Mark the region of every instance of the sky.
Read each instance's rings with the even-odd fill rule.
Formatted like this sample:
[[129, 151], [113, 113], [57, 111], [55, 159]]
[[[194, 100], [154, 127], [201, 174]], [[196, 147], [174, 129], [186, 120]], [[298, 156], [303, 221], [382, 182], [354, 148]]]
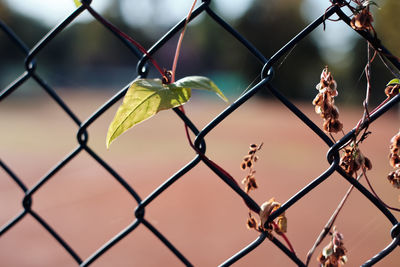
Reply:
[[[138, 27], [157, 23], [165, 25], [173, 25], [179, 20], [186, 16], [189, 9], [192, 4], [192, 0], [141, 0], [137, 1], [129, 0], [93, 0], [91, 6], [101, 14], [111, 4], [115, 1], [120, 1], [124, 18], [127, 23]], [[27, 16], [40, 19], [47, 26], [52, 27], [56, 25], [71, 13], [76, 7], [73, 0], [5, 0], [11, 8]], [[336, 55], [329, 60], [340, 60], [349, 51], [353, 48], [352, 41], [354, 34], [349, 28], [342, 23], [328, 22], [325, 33], [320, 26], [312, 35], [322, 49], [327, 49]], [[251, 5], [254, 0], [213, 0], [219, 14], [230, 21], [243, 15]], [[330, 4], [329, 0], [303, 0], [302, 11], [303, 16], [310, 22], [325, 12], [326, 9]], [[74, 23], [83, 23], [93, 19], [89, 14], [82, 14]], [[198, 4], [202, 1], [198, 0]], [[157, 16], [157, 20], [153, 19]]]
[[[138, 1], [128, 0], [120, 0], [122, 8], [122, 14], [127, 22], [139, 26], [152, 22], [155, 13], [157, 16], [157, 22], [162, 23], [173, 23], [186, 16], [192, 4], [192, 0], [142, 0]], [[45, 25], [54, 26], [62, 20], [76, 8], [73, 0], [5, 0], [8, 5], [15, 10], [27, 16], [41, 19]], [[214, 0], [216, 6], [220, 14], [230, 19], [234, 19], [243, 15], [250, 6], [253, 0]], [[93, 0], [91, 6], [100, 13], [104, 11], [108, 6], [118, 0]], [[76, 22], [83, 22], [93, 19], [88, 15], [84, 16], [80, 16]], [[198, 4], [202, 2], [198, 0]]]

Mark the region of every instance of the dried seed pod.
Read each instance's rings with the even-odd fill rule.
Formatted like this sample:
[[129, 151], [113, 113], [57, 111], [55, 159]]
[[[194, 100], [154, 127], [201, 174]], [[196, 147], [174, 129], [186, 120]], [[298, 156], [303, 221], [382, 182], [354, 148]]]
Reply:
[[271, 198], [270, 200], [262, 204], [260, 208], [260, 212], [259, 214], [261, 222], [259, 223], [261, 224], [260, 227], [264, 229], [266, 229], [265, 223], [266, 223], [268, 219], [270, 214], [276, 209], [280, 207], [280, 203], [276, 202], [274, 198]]
[[343, 126], [343, 124], [337, 119], [332, 119], [334, 118], [327, 120], [326, 119], [323, 125], [324, 132], [325, 131], [331, 133], [336, 133], [342, 130]]
[[363, 8], [360, 13], [356, 14], [353, 18], [350, 23], [351, 27], [356, 30], [367, 30], [374, 31], [372, 25], [373, 19], [372, 15], [367, 8]]
[[249, 148], [252, 150], [257, 150], [258, 146], [257, 144], [251, 144]]
[[390, 154], [390, 165], [394, 168], [399, 168], [400, 166], [400, 156], [397, 154]]
[[247, 166], [246, 163], [247, 162], [242, 162], [240, 166], [242, 170], [245, 170]]
[[400, 131], [399, 133], [392, 137], [391, 142], [391, 144], [392, 142], [391, 147], [396, 148], [400, 148]]
[[252, 217], [250, 213], [249, 217], [250, 216], [247, 220], [246, 225], [248, 229], [257, 229], [258, 222], [257, 221], [253, 216]]
[[389, 181], [395, 188], [400, 189], [400, 169], [397, 169], [397, 170], [390, 173], [389, 173], [388, 177], [387, 177]]
[[366, 157], [364, 159], [364, 166], [365, 166], [367, 170], [371, 170], [372, 168], [372, 164], [370, 160]]
[[247, 161], [246, 164], [247, 167], [251, 168], [253, 163], [251, 162], [253, 161]]
[[288, 232], [287, 231], [287, 219], [284, 214], [284, 213], [278, 217], [277, 220], [278, 229], [275, 229], [275, 231], [279, 234]]

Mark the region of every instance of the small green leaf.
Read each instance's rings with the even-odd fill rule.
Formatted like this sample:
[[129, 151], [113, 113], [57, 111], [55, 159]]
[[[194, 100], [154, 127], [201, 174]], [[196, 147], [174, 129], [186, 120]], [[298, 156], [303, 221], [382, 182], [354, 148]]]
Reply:
[[189, 76], [179, 80], [174, 83], [176, 86], [189, 88], [194, 89], [211, 91], [215, 93], [223, 100], [228, 103], [229, 102], [228, 100], [214, 82], [212, 82], [209, 78], [201, 76]]
[[74, 2], [76, 6], [76, 7], [80, 7], [82, 4], [80, 0], [74, 0]]
[[394, 79], [393, 79], [385, 86], [395, 85], [400, 84], [400, 79], [396, 78]]
[[176, 107], [181, 105], [188, 101], [191, 96], [191, 89], [186, 87], [180, 86], [173, 84], [163, 84], [160, 79], [138, 79], [131, 84], [125, 96], [122, 104], [117, 111], [115, 116], [109, 127], [107, 134], [106, 143], [107, 149], [111, 143], [111, 142], [130, 128], [139, 123], [151, 117], [160, 111]]

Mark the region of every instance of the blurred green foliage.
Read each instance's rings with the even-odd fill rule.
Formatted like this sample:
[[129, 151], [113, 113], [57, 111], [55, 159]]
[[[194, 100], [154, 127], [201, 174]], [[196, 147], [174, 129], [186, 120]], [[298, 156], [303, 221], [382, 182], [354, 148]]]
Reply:
[[[136, 77], [136, 70], [137, 59], [125, 46], [97, 21], [86, 23], [75, 23], [69, 26], [37, 55], [38, 72], [53, 85], [73, 88], [85, 86], [89, 87], [120, 88]], [[239, 43], [227, 33], [208, 16], [204, 16], [196, 23], [190, 24], [184, 40], [177, 72], [177, 78], [189, 75], [206, 75], [214, 79], [224, 91], [231, 87], [232, 92], [239, 93], [260, 75], [262, 65]], [[300, 11], [303, 1], [295, 0], [276, 1], [255, 0], [253, 6], [239, 19], [229, 22], [236, 29], [267, 57], [271, 56], [307, 25]], [[322, 60], [321, 52], [314, 39], [307, 37], [276, 65], [274, 84], [288, 96], [311, 100], [316, 93], [315, 86], [319, 80], [319, 76], [324, 66], [330, 63]], [[363, 69], [367, 61], [366, 54], [366, 42], [358, 38], [356, 48], [347, 56], [348, 63], [330, 66], [335, 78], [338, 82], [341, 96], [351, 101], [362, 99], [365, 89], [365, 80], [362, 76]], [[379, 4], [381, 9], [373, 8], [378, 35], [396, 55], [400, 55], [400, 38], [397, 27], [400, 23], [400, 19], [396, 13], [400, 6], [398, 0], [386, 0]], [[0, 19], [16, 32], [19, 37], [31, 47], [50, 30], [38, 22], [15, 13], [4, 3], [0, 1]], [[0, 85], [2, 89], [23, 71], [24, 55], [0, 31]], [[122, 19], [120, 5], [110, 5], [109, 9], [101, 14], [147, 48], [163, 35], [159, 32], [166, 32], [170, 25], [155, 32], [149, 32], [151, 28], [137, 28], [128, 24]], [[377, 88], [376, 98], [384, 97], [381, 92], [385, 83], [393, 77], [376, 58], [373, 68], [373, 86]], [[177, 38], [173, 38], [154, 57], [168, 70], [172, 64]], [[151, 72], [150, 76], [157, 76], [156, 72]], [[260, 94], [268, 95], [267, 91]]]

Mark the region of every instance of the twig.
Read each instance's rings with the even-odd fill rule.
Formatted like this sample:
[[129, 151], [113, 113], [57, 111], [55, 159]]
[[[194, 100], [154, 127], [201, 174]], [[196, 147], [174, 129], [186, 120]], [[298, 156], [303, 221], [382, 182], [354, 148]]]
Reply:
[[[315, 250], [322, 242], [327, 235], [330, 231], [334, 224], [336, 219], [353, 189], [355, 185], [351, 185], [344, 196], [334, 212], [331, 216], [315, 242], [313, 246], [309, 251], [307, 255], [306, 264], [307, 267]], [[364, 172], [357, 176], [357, 181], [362, 177]]]

